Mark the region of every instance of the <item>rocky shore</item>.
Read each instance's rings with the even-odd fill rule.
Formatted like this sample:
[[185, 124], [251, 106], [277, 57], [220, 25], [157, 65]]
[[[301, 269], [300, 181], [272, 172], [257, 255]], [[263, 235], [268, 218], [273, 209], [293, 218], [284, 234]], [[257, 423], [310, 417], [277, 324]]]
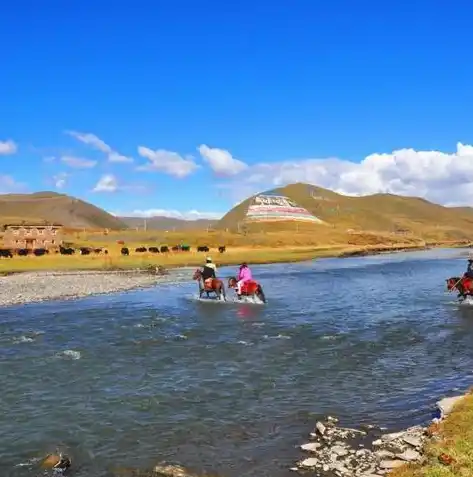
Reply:
[[[352, 429], [337, 426], [338, 419], [328, 416], [326, 420], [317, 422], [314, 430], [310, 435], [311, 441], [302, 445], [301, 450], [308, 454], [291, 469], [304, 475], [348, 477], [382, 477], [394, 469], [408, 463], [413, 462], [421, 463], [424, 459], [423, 449], [426, 442], [429, 438], [429, 427], [415, 426], [400, 432], [383, 434], [381, 429], [374, 426], [367, 426], [363, 429]], [[464, 395], [444, 399], [438, 402], [439, 417], [432, 420], [432, 424], [437, 424], [449, 414], [454, 406]]]
[[190, 273], [186, 268], [178, 270], [172, 270], [168, 273], [145, 271], [119, 272], [79, 272], [26, 272], [0, 277], [0, 306], [9, 306], [19, 304], [31, 303], [59, 299], [70, 299], [94, 295], [125, 291], [137, 288], [149, 287], [161, 282], [162, 283], [189, 279]]

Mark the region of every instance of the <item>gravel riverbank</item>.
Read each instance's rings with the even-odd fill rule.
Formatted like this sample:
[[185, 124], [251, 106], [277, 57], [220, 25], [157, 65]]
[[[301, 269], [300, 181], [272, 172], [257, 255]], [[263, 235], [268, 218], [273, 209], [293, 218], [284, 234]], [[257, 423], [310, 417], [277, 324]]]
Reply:
[[178, 270], [171, 270], [169, 274], [162, 276], [139, 272], [26, 272], [0, 277], [0, 306], [6, 306], [60, 299], [67, 299], [125, 291], [136, 288], [149, 287], [159, 283], [164, 283], [187, 280], [191, 277], [188, 269], [180, 269]]

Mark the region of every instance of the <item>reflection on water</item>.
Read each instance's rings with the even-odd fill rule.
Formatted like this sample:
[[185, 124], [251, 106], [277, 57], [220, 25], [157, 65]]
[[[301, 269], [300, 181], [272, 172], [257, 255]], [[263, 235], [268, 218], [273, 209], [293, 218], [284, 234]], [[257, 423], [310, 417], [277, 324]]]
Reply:
[[60, 445], [73, 455], [77, 477], [103, 477], [111, 466], [145, 467], [164, 459], [230, 476], [286, 476], [300, 444], [320, 414], [338, 414], [349, 426], [365, 421], [396, 428], [430, 419], [433, 402], [445, 394], [470, 385], [473, 372], [473, 307], [458, 306], [453, 295], [446, 294], [444, 278], [462, 273], [465, 264], [457, 251], [435, 251], [346, 259], [327, 259], [308, 263], [253, 267], [269, 298], [268, 305], [202, 303], [194, 299], [197, 290], [194, 282], [179, 283], [126, 293], [65, 302], [55, 302], [0, 309], [0, 372], [3, 378], [0, 399], [0, 474], [7, 477], [32, 475], [28, 466], [17, 466]]

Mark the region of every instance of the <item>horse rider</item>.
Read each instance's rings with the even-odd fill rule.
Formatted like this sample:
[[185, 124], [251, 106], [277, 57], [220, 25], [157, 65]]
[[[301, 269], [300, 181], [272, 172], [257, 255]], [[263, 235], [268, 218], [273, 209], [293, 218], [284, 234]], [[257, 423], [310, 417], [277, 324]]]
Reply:
[[252, 280], [252, 273], [250, 269], [247, 264], [245, 262], [240, 265], [237, 278], [237, 295], [240, 296], [241, 294], [241, 289], [243, 284], [248, 281]]
[[471, 279], [473, 279], [473, 258], [470, 256], [468, 260], [467, 270], [463, 276]]
[[207, 280], [210, 279], [216, 278], [216, 274], [217, 268], [215, 264], [213, 262], [211, 257], [206, 257], [206, 262], [203, 268], [202, 275], [202, 279], [204, 283], [204, 287], [205, 285]]

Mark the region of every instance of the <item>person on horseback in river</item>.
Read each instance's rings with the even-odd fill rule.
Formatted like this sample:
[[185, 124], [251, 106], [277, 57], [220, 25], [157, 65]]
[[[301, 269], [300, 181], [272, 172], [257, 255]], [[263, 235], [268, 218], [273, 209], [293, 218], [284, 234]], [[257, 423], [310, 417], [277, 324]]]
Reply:
[[470, 255], [470, 257], [468, 260], [467, 270], [464, 275], [464, 277], [468, 278], [473, 279], [473, 259]]
[[216, 277], [217, 266], [214, 264], [211, 257], [206, 257], [206, 262], [203, 268], [202, 273], [202, 278], [205, 287], [205, 285], [208, 279], [215, 279]]
[[238, 274], [237, 277], [237, 294], [240, 298], [241, 294], [241, 289], [243, 284], [248, 281], [252, 280], [252, 273], [250, 269], [246, 263], [242, 263], [239, 268]]

